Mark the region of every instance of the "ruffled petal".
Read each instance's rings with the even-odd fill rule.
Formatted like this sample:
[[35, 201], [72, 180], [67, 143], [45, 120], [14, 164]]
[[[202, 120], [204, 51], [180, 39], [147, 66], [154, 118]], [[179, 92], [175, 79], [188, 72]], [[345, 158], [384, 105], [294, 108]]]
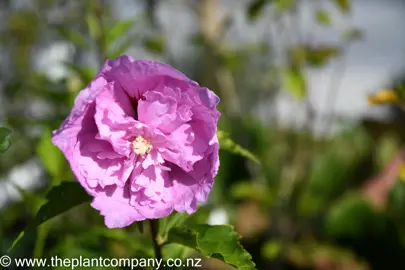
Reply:
[[105, 223], [108, 228], [121, 228], [126, 227], [133, 223], [133, 222], [145, 220], [145, 217], [139, 213], [136, 209], [129, 204], [129, 189], [126, 187], [110, 186], [106, 188], [98, 191], [91, 204], [92, 207], [100, 211], [100, 214], [105, 217]]
[[107, 60], [100, 72], [104, 74], [109, 81], [117, 81], [127, 92], [129, 96], [138, 100], [140, 99], [143, 93], [168, 85], [182, 85], [186, 82], [190, 81], [185, 75], [169, 66], [159, 62], [148, 60], [134, 60], [132, 57], [124, 55], [112, 60]]
[[77, 168], [76, 175], [82, 185], [89, 189], [94, 193], [94, 189], [99, 186], [104, 188], [109, 185], [116, 185], [123, 187], [128, 179], [134, 167], [133, 160], [124, 158], [116, 154], [109, 143], [101, 140], [96, 140], [94, 134], [80, 138], [74, 151], [74, 156], [72, 162], [74, 162], [74, 167]]

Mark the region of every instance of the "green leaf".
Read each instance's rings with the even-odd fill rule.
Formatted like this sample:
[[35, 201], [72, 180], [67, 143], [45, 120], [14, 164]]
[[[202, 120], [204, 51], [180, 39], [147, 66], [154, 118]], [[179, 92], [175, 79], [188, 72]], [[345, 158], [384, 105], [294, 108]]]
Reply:
[[23, 238], [24, 234], [35, 229], [40, 225], [45, 222], [83, 203], [91, 201], [91, 198], [84, 189], [78, 182], [65, 182], [58, 186], [52, 188], [48, 193], [46, 197], [47, 201], [39, 210], [34, 218], [28, 225], [24, 231], [20, 233], [20, 234], [14, 242], [9, 250], [10, 251], [14, 248], [19, 241]]
[[114, 59], [117, 57], [121, 55], [131, 47], [131, 45], [133, 45], [136, 39], [135, 37], [129, 37], [123, 41], [115, 48], [110, 47], [109, 49], [108, 47], [107, 55], [109, 59]]
[[334, 57], [335, 57], [341, 54], [341, 49], [335, 46], [321, 46], [312, 48], [310, 47], [306, 48], [306, 60], [308, 64], [314, 67], [319, 67], [324, 65], [330, 60]]
[[12, 133], [9, 129], [2, 127], [0, 127], [0, 153], [2, 153], [4, 152], [10, 147], [11, 143], [11, 133]]
[[80, 48], [87, 49], [91, 48], [90, 47], [85, 37], [79, 32], [65, 26], [59, 26], [59, 25], [55, 27], [56, 31], [63, 37], [67, 39], [73, 43], [75, 45]]
[[133, 26], [135, 22], [135, 20], [123, 20], [113, 25], [107, 32], [106, 36], [107, 48], [110, 48], [111, 45], [117, 41], [120, 37], [125, 35]]
[[368, 227], [375, 222], [373, 216], [373, 212], [368, 203], [360, 194], [353, 193], [345, 195], [332, 206], [326, 218], [325, 227], [327, 234], [333, 237], [345, 236], [348, 237], [358, 237], [367, 232]]
[[103, 30], [100, 25], [97, 18], [94, 13], [90, 13], [86, 16], [86, 20], [88, 28], [90, 35], [93, 39], [97, 40], [99, 39], [101, 35]]
[[317, 9], [315, 15], [317, 22], [318, 22], [323, 25], [327, 26], [331, 25], [331, 19], [330, 14], [327, 10], [323, 9]]
[[146, 38], [143, 43], [143, 44], [148, 51], [157, 54], [161, 54], [164, 52], [166, 47], [164, 38], [162, 37], [164, 36], [156, 36], [154, 37]]
[[185, 213], [174, 212], [168, 216], [164, 218], [159, 219], [160, 224], [159, 225], [159, 234], [160, 234], [164, 237], [166, 237], [166, 235], [170, 230], [171, 229], [175, 227], [183, 224], [190, 216], [189, 214]]
[[347, 12], [350, 10], [350, 0], [334, 0], [335, 3], [341, 11], [346, 13]]
[[269, 1], [267, 0], [257, 0], [250, 3], [247, 10], [248, 14], [248, 18], [252, 21], [257, 19], [259, 14], [260, 14], [265, 6]]
[[217, 225], [213, 226], [205, 224], [201, 225], [197, 225], [190, 227], [173, 228], [169, 233], [169, 243], [177, 243], [197, 250], [206, 257], [213, 257], [219, 259], [228, 264], [243, 270], [251, 270], [256, 269], [251, 256], [241, 245], [239, 241], [241, 237], [234, 229], [232, 226], [224, 225]]
[[42, 163], [49, 174], [56, 178], [62, 175], [65, 163], [65, 159], [62, 152], [52, 143], [51, 136], [51, 131], [46, 129], [43, 135], [37, 145], [37, 153]]
[[282, 74], [283, 83], [286, 89], [295, 97], [299, 99], [301, 99], [305, 98], [307, 93], [307, 89], [306, 80], [300, 69], [296, 68], [291, 68], [283, 71]]
[[233, 141], [230, 137], [230, 135], [222, 131], [218, 131], [217, 134], [220, 146], [220, 149], [228, 151], [234, 154], [236, 154], [242, 156], [259, 164], [260, 164], [260, 162], [258, 158], [252, 153], [246, 149], [245, 149]]

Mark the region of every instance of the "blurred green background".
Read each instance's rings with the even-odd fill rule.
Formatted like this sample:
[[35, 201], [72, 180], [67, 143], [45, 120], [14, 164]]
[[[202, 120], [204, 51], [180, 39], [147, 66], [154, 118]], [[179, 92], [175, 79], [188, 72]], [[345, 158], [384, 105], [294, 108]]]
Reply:
[[[370, 15], [367, 8], [387, 5], [387, 9], [405, 13], [404, 0], [376, 1], [332, 0], [328, 1], [268, 0], [237, 1], [203, 0], [188, 1], [122, 0], [115, 1], [43, 0], [21, 1], [1, 0], [0, 5], [0, 125], [12, 130], [12, 146], [0, 156], [0, 255], [5, 253], [39, 208], [48, 189], [62, 181], [74, 181], [73, 176], [62, 154], [50, 141], [51, 131], [58, 128], [71, 109], [75, 96], [93, 77], [106, 58], [114, 58], [125, 53], [137, 59], [154, 59], [170, 64], [201, 84], [210, 88], [220, 96], [220, 129], [229, 134], [233, 141], [253, 153], [248, 155], [226, 139], [222, 141], [220, 153], [221, 166], [210, 198], [187, 223], [233, 224], [242, 237], [241, 242], [253, 257], [258, 269], [405, 269], [405, 185], [401, 178], [404, 151], [405, 119], [401, 110], [393, 106], [375, 109], [379, 118], [357, 113], [348, 118], [337, 109], [343, 104], [355, 111], [359, 104], [350, 100], [360, 98], [365, 105], [368, 92], [375, 92], [381, 87], [395, 87], [402, 79], [405, 69], [397, 68], [382, 83], [344, 91], [343, 77], [357, 75], [350, 68], [350, 46], [367, 47], [367, 33], [356, 24], [361, 16], [389, 18], [390, 14], [376, 12]], [[107, 230], [98, 212], [85, 204], [47, 222], [25, 238], [12, 252], [17, 257], [46, 257], [56, 255], [63, 257], [150, 257], [153, 251], [149, 238], [132, 227], [124, 230]], [[398, 48], [402, 55], [391, 56], [393, 48], [387, 40], [380, 40], [382, 45], [371, 53], [380, 59], [390, 56], [395, 62], [405, 56], [405, 47]], [[166, 257], [193, 256], [193, 251], [174, 245], [163, 250]], [[215, 259], [206, 259], [203, 264], [205, 269], [232, 269]], [[326, 77], [331, 83], [321, 87], [320, 78], [312, 74], [331, 67], [331, 62], [336, 64]], [[276, 109], [284, 103], [280, 96], [288, 98], [288, 120]], [[325, 110], [318, 110], [317, 94], [325, 97]], [[392, 23], [401, 27], [404, 20]]]

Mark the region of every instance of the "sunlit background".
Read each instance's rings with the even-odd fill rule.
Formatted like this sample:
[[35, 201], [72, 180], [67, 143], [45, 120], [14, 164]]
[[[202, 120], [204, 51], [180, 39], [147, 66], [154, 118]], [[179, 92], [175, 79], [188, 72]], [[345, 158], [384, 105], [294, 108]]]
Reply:
[[[106, 58], [127, 54], [136, 59], [153, 59], [168, 63], [202, 85], [210, 88], [220, 96], [220, 128], [230, 134], [233, 140], [256, 155], [261, 164], [221, 149], [221, 167], [209, 200], [189, 222], [217, 224], [232, 224], [243, 237], [241, 242], [252, 255], [258, 269], [405, 269], [405, 185], [401, 179], [405, 133], [405, 116], [399, 108], [387, 105], [369, 106], [367, 96], [383, 88], [395, 89], [405, 78], [405, 0], [119, 0], [115, 1], [43, 0], [0, 0], [0, 125], [13, 130], [12, 145], [7, 152], [0, 154], [0, 255], [6, 251], [35, 214], [42, 202], [41, 198], [50, 186], [74, 179], [63, 156], [50, 142], [51, 131], [57, 128], [69, 113], [76, 94], [88, 84]], [[88, 205], [82, 205], [46, 223], [24, 240], [14, 251], [19, 256], [127, 256], [142, 256], [137, 250], [143, 245], [132, 228], [128, 232], [105, 229], [102, 218]], [[226, 265], [215, 259], [206, 259], [204, 269], [229, 269]], [[180, 247], [172, 247], [167, 253], [183, 252]]]

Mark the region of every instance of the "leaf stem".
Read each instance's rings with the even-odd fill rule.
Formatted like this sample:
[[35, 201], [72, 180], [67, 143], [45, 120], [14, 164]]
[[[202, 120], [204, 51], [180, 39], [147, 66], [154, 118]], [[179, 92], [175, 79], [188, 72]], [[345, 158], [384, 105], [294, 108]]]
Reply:
[[161, 246], [158, 241], [159, 221], [160, 220], [155, 219], [154, 219], [149, 220], [150, 230], [152, 238], [155, 255], [156, 259], [161, 260], [162, 258]]

